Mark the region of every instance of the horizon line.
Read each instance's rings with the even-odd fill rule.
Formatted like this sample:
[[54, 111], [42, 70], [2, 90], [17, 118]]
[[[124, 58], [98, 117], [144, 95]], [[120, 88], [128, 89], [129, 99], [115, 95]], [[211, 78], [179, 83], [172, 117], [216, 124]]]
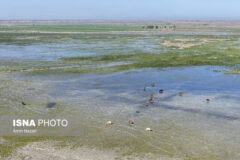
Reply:
[[174, 19], [164, 20], [160, 20], [154, 19], [150, 20], [136, 19], [0, 19], [0, 21], [24, 22], [31, 21], [42, 21], [40, 22], [49, 21], [67, 21], [84, 22], [240, 22], [240, 18], [239, 20], [223, 20], [225, 19], [219, 20], [206, 20], [200, 19], [202, 20], [196, 19], [191, 19], [193, 20], [186, 19], [178, 20], [180, 19], [172, 20]]

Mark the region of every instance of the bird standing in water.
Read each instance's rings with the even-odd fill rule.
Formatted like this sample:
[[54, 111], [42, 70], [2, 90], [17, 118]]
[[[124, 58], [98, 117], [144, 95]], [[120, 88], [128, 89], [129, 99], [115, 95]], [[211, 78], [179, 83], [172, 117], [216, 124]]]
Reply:
[[154, 102], [154, 95], [152, 93], [150, 96], [149, 102], [152, 103]]
[[129, 126], [132, 126], [134, 123], [132, 120], [129, 120]]
[[160, 88], [159, 93], [162, 94], [164, 90], [162, 88], [161, 90]]
[[150, 103], [154, 103], [154, 98], [153, 96], [150, 100]]
[[150, 97], [150, 98], [154, 97], [154, 96], [151, 92]]
[[150, 128], [146, 128], [145, 131], [150, 132], [153, 130]]
[[110, 126], [108, 125], [112, 125], [112, 122], [111, 121], [107, 121], [106, 124], [106, 125]]
[[149, 105], [149, 102], [148, 100], [145, 104], [148, 108]]
[[183, 96], [183, 92], [179, 92], [179, 96], [182, 97]]

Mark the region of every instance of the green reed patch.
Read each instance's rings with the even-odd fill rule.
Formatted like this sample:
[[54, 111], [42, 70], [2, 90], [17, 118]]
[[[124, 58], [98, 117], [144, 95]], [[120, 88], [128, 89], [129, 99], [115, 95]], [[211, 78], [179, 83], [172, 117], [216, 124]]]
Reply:
[[96, 72], [105, 70], [112, 72], [124, 70], [144, 68], [160, 68], [169, 67], [192, 66], [215, 65], [222, 66], [226, 66], [230, 67], [236, 64], [240, 64], [240, 56], [239, 52], [240, 50], [232, 47], [225, 49], [218, 48], [220, 47], [224, 47], [224, 44], [220, 42], [215, 42], [200, 46], [196, 46], [182, 50], [178, 50], [174, 51], [159, 53], [160, 54], [154, 53], [144, 53], [122, 54], [113, 54], [96, 56], [80, 57], [63, 58], [64, 63], [69, 63], [80, 64], [82, 63], [97, 64], [115, 62], [130, 62], [129, 64], [119, 65], [110, 67], [102, 68], [98, 68], [95, 70]]

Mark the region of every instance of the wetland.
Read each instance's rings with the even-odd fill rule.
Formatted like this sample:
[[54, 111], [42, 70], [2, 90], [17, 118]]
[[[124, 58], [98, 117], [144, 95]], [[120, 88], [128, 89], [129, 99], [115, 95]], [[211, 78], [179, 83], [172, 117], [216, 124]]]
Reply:
[[[39, 153], [37, 147], [48, 149], [50, 151], [41, 153], [44, 158], [57, 158], [52, 153], [61, 153], [69, 159], [75, 159], [71, 156], [81, 157], [80, 153], [91, 159], [97, 159], [93, 155], [107, 159], [206, 159], [227, 160], [240, 158], [240, 67], [240, 33], [236, 27], [240, 24], [208, 23], [189, 23], [177, 22], [173, 24], [159, 22], [158, 26], [168, 26], [177, 25], [173, 31], [170, 27], [159, 27], [159, 29], [147, 30], [144, 23], [124, 24], [65, 24], [11, 23], [1, 22], [0, 33], [0, 127], [0, 156], [5, 159], [17, 159], [18, 155], [32, 157]], [[19, 135], [12, 132], [12, 119], [20, 119], [67, 119], [69, 126], [64, 128], [59, 127], [45, 128], [41, 126], [35, 134]], [[149, 98], [153, 99], [151, 104], [145, 105]], [[110, 125], [105, 126], [108, 120]], [[148, 127], [151, 132], [146, 131]], [[49, 156], [44, 157], [44, 153]]]

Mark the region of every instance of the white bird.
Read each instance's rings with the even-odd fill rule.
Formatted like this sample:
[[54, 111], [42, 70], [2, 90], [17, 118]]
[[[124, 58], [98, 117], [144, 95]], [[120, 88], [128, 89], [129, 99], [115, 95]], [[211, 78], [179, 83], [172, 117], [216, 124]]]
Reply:
[[147, 128], [144, 130], [149, 132], [153, 130], [150, 128]]
[[112, 122], [111, 121], [107, 121], [106, 124], [107, 125], [112, 125]]

